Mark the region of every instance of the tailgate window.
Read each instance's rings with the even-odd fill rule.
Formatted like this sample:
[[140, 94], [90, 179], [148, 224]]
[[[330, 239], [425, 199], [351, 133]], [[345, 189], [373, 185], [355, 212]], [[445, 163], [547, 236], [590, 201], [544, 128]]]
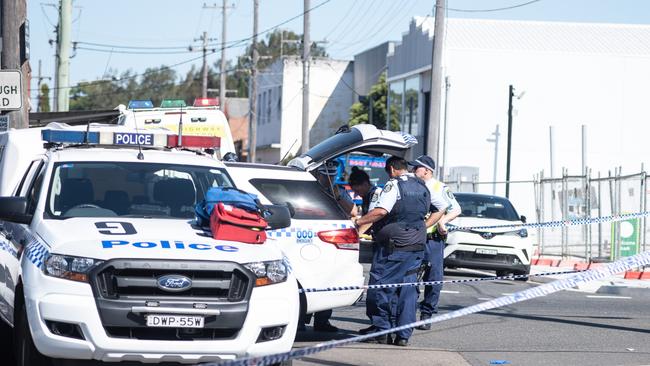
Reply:
[[270, 201], [274, 204], [284, 204], [289, 203], [294, 207], [295, 211], [294, 219], [315, 220], [322, 219], [331, 220], [346, 220], [346, 216], [340, 208], [334, 199], [325, 193], [317, 181], [304, 181], [273, 179], [251, 179], [250, 183]]

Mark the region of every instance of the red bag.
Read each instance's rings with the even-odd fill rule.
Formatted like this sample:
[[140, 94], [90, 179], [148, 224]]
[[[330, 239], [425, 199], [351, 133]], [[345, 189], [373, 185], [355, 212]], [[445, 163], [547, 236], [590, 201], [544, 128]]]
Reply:
[[219, 240], [224, 240], [235, 241], [254, 244], [260, 244], [265, 243], [267, 222], [262, 218], [260, 214], [251, 212], [229, 205], [225, 205], [220, 202], [215, 206], [210, 217], [210, 226], [213, 238]]

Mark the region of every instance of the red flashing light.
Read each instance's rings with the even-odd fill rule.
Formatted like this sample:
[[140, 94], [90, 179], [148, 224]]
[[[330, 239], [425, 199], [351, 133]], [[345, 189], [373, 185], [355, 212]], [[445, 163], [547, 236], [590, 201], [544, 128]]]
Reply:
[[[199, 136], [183, 135], [182, 138], [182, 142], [180, 146], [188, 148], [216, 148], [220, 147], [220, 137], [210, 136]], [[171, 147], [179, 146], [178, 143], [178, 135], [169, 135], [167, 143]]]
[[196, 98], [194, 101], [193, 106], [196, 107], [202, 107], [219, 106], [219, 99], [217, 98]]
[[342, 229], [326, 231], [322, 231], [317, 233], [318, 236], [322, 241], [336, 245], [337, 249], [354, 250], [359, 250], [359, 238], [357, 230], [353, 228], [349, 228], [345, 229]]

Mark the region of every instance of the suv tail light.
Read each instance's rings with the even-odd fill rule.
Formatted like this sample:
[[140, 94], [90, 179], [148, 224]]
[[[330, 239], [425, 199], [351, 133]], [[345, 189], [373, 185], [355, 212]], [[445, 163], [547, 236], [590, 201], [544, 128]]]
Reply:
[[339, 249], [352, 250], [359, 250], [359, 238], [357, 230], [354, 228], [348, 228], [344, 229], [332, 230], [326, 231], [322, 231], [317, 233], [319, 239], [325, 242], [333, 244]]

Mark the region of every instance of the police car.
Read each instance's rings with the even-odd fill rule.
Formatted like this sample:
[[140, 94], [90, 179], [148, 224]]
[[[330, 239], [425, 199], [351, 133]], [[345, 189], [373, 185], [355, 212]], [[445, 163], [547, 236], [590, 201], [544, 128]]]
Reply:
[[[51, 127], [40, 130], [16, 130], [0, 134], [0, 181], [3, 186], [0, 201], [0, 312], [2, 333], [13, 337], [18, 365], [48, 365], [52, 359], [194, 363], [263, 355], [290, 350], [294, 340], [299, 312], [298, 285], [281, 251], [273, 244], [254, 245], [213, 239], [209, 232], [194, 225], [194, 205], [211, 186], [231, 186], [232, 182], [221, 162], [186, 148], [215, 146], [216, 138], [181, 136], [170, 134], [141, 134], [116, 128], [111, 131], [90, 128], [86, 131]], [[270, 207], [273, 214], [268, 220], [271, 229], [283, 228], [290, 223], [287, 207]]]
[[[494, 270], [499, 277], [510, 274], [527, 275], [530, 271], [530, 262], [533, 251], [533, 242], [526, 228], [501, 228], [497, 229], [464, 229], [453, 231], [449, 234], [444, 252], [444, 263], [446, 267], [459, 267], [475, 269]], [[455, 196], [462, 209], [462, 214], [453, 221], [453, 225], [461, 227], [486, 226], [494, 226], [525, 223], [526, 218], [519, 215], [509, 200], [504, 197], [471, 193], [456, 193]], [[525, 280], [525, 276], [519, 279]]]
[[[364, 285], [363, 269], [359, 262], [359, 236], [352, 223], [333, 198], [327, 195], [311, 173], [325, 162], [353, 151], [360, 151], [379, 156], [386, 153], [403, 156], [409, 148], [418, 142], [411, 136], [397, 132], [381, 130], [372, 125], [357, 125], [325, 140], [290, 162], [288, 167], [264, 164], [238, 163], [226, 163], [227, 169], [238, 188], [257, 194], [264, 203], [279, 204], [288, 204], [293, 211], [291, 227], [269, 232], [269, 237], [276, 241], [289, 259], [300, 286], [304, 288], [325, 288], [335, 286]], [[328, 292], [313, 292], [302, 295], [306, 313], [353, 305], [362, 294], [362, 290]]]

